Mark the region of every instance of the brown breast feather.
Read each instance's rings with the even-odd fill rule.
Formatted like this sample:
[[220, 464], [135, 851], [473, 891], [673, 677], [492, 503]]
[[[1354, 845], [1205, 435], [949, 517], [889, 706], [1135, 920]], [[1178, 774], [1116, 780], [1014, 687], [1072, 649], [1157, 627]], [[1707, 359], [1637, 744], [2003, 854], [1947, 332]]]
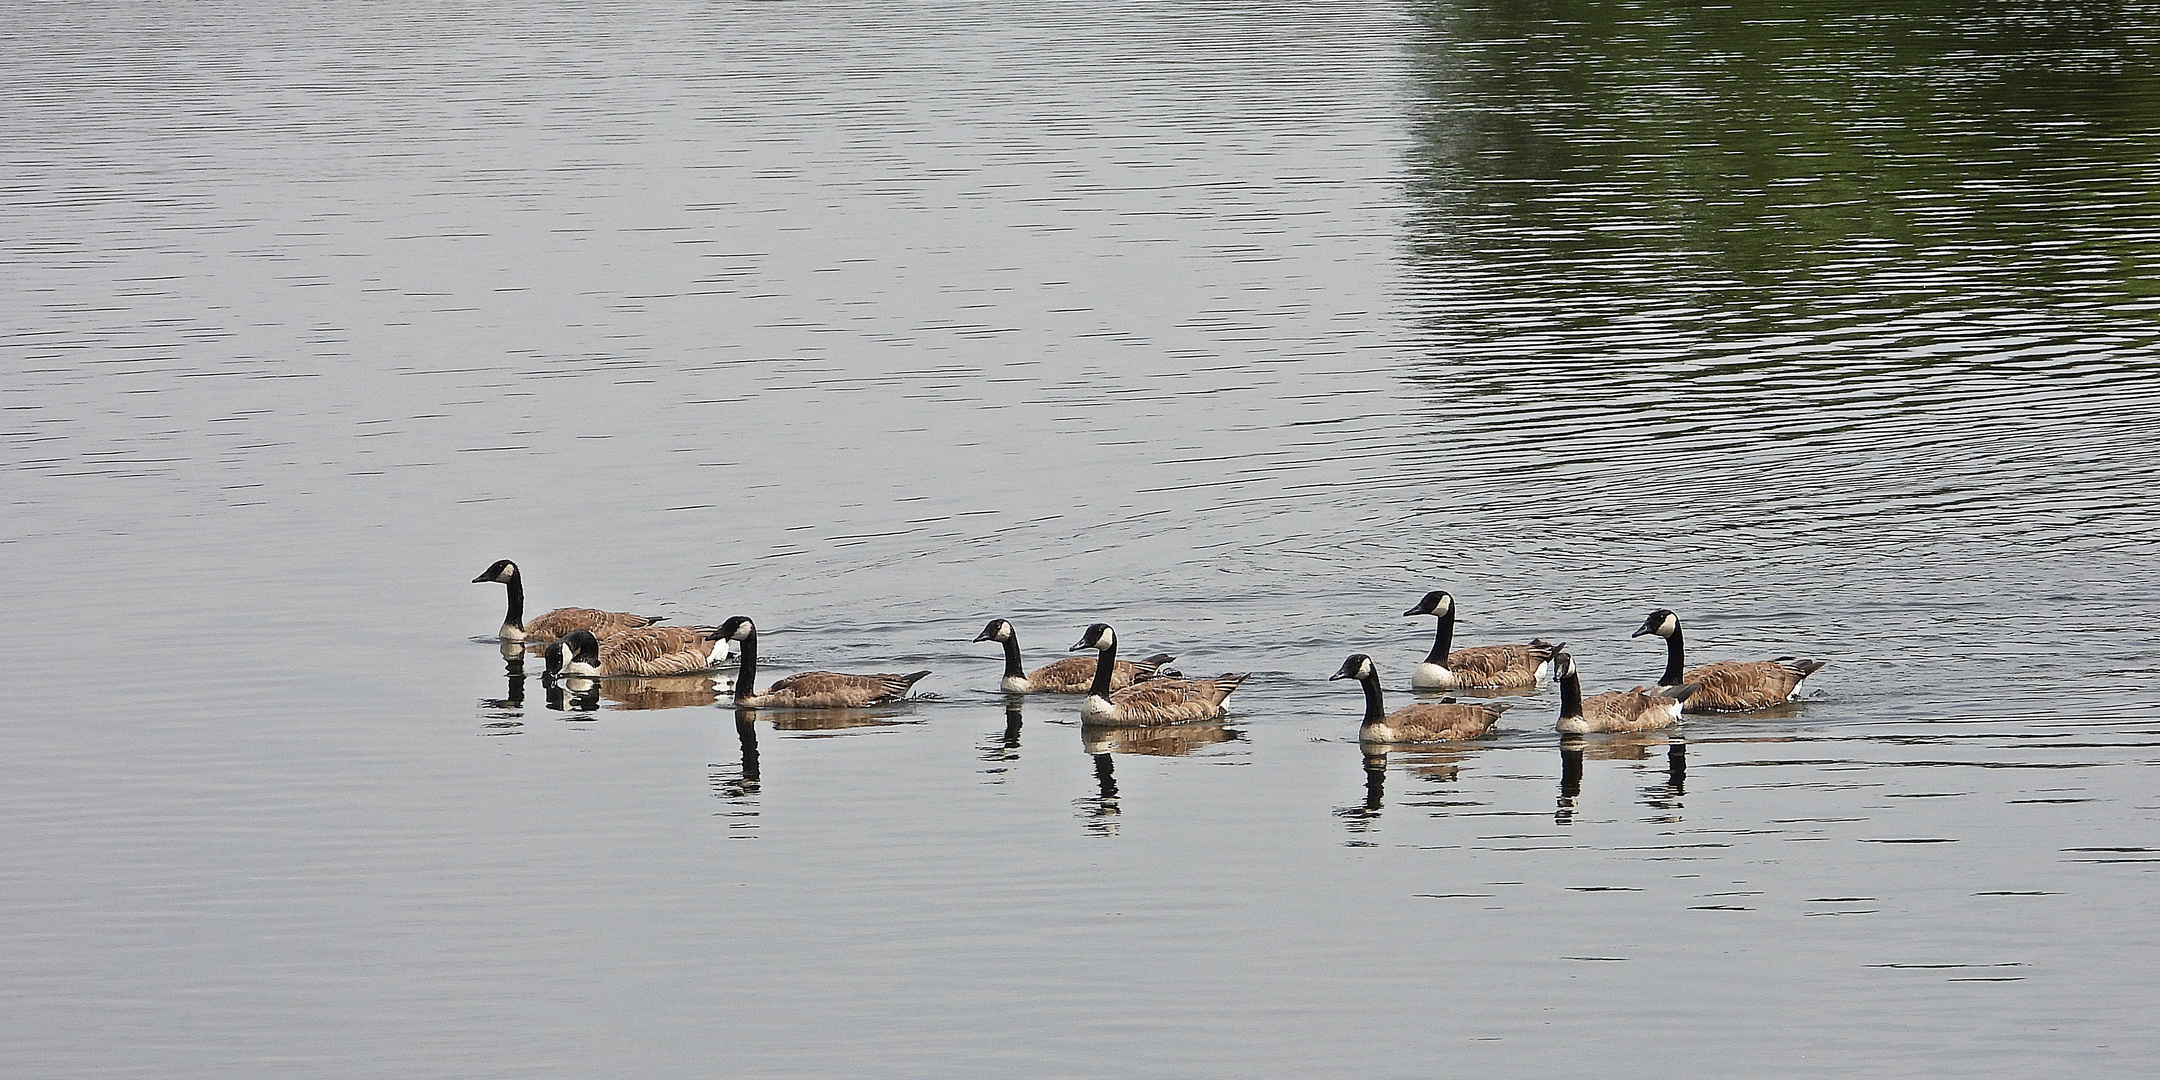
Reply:
[[904, 696], [915, 682], [927, 675], [927, 671], [902, 675], [885, 673], [861, 675], [817, 671], [796, 674], [775, 682], [765, 694], [753, 697], [782, 699], [770, 703], [814, 708], [831, 707], [858, 707], [879, 704]]
[[[1026, 676], [1034, 690], [1051, 692], [1086, 693], [1091, 689], [1098, 659], [1091, 657], [1077, 656], [1064, 658], [1039, 668]], [[1127, 661], [1115, 661], [1112, 672], [1111, 689], [1116, 691], [1132, 684], [1140, 671], [1139, 667]]]
[[1171, 723], [1214, 718], [1222, 713], [1221, 703], [1248, 677], [1240, 672], [1211, 679], [1189, 680], [1156, 679], [1138, 683], [1113, 693], [1110, 699], [1126, 721], [1144, 723]]
[[1585, 697], [1582, 701], [1583, 718], [1593, 730], [1604, 732], [1623, 732], [1649, 730], [1670, 726], [1677, 722], [1666, 707], [1672, 699], [1655, 695], [1647, 688], [1639, 686], [1626, 691], [1607, 692]]
[[1505, 705], [1433, 702], [1408, 705], [1387, 715], [1384, 722], [1395, 731], [1398, 741], [1445, 741], [1470, 739], [1484, 734], [1496, 724]]
[[1683, 682], [1699, 684], [1697, 689], [1684, 706], [1689, 712], [1712, 711], [1741, 711], [1766, 707], [1786, 701], [1804, 678], [1824, 665], [1815, 661], [1796, 661], [1788, 659], [1748, 662], [1728, 661], [1705, 665], [1686, 671]]
[[526, 621], [524, 628], [527, 644], [549, 644], [579, 629], [586, 629], [603, 641], [626, 631], [647, 627], [661, 621], [661, 617], [639, 615], [582, 608], [558, 608]]
[[707, 636], [715, 630], [711, 627], [648, 627], [624, 632], [606, 640], [601, 647], [600, 668], [602, 673], [647, 676], [677, 675], [710, 668], [715, 643]]
[[1477, 647], [1450, 652], [1447, 661], [1448, 670], [1457, 676], [1459, 685], [1468, 687], [1525, 686], [1534, 684], [1537, 667], [1550, 659], [1551, 649], [1523, 644], [1509, 644]]

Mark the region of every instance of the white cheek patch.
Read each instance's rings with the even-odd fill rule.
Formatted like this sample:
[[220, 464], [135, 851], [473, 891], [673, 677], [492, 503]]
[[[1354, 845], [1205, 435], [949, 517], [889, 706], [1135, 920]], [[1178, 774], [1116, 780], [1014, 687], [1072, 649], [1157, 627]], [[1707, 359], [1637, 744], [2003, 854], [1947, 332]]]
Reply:
[[1662, 636], [1669, 636], [1677, 630], [1677, 620], [1675, 616], [1668, 614], [1661, 622], [1656, 632]]

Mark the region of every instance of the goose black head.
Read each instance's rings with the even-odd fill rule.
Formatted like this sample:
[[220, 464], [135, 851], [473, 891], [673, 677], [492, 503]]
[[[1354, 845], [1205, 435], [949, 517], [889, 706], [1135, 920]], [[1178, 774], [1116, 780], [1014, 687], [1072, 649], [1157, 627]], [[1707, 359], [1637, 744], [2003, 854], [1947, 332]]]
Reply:
[[1677, 617], [1671, 610], [1660, 608], [1649, 613], [1641, 627], [1634, 631], [1631, 637], [1637, 637], [1652, 633], [1662, 637], [1669, 637], [1680, 629]]
[[1013, 627], [1007, 620], [1000, 618], [990, 620], [981, 633], [974, 638], [973, 642], [994, 641], [1004, 642], [1011, 639], [1014, 635]]
[[1330, 681], [1342, 679], [1364, 679], [1375, 671], [1373, 663], [1366, 654], [1356, 653], [1348, 656], [1337, 672], [1329, 677]]
[[1575, 665], [1571, 655], [1562, 647], [1551, 656], [1552, 676], [1556, 681], [1576, 675]]
[[1453, 600], [1451, 594], [1444, 590], [1436, 590], [1428, 593], [1416, 606], [1403, 613], [1405, 617], [1425, 615], [1443, 617], [1452, 612]]
[[472, 583], [493, 582], [501, 582], [506, 583], [519, 577], [519, 570], [515, 563], [507, 559], [497, 561], [481, 574], [472, 579]]
[[578, 629], [548, 646], [544, 653], [544, 675], [551, 677], [563, 674], [566, 668], [574, 664], [581, 665], [587, 668], [585, 675], [596, 669], [599, 661], [599, 641], [590, 630]]
[[1115, 646], [1115, 633], [1108, 624], [1097, 623], [1089, 626], [1084, 632], [1079, 642], [1072, 646], [1068, 651], [1080, 651], [1090, 649], [1105, 651]]
[[755, 626], [749, 616], [731, 616], [720, 625], [714, 640], [748, 641], [755, 638], [757, 633]]

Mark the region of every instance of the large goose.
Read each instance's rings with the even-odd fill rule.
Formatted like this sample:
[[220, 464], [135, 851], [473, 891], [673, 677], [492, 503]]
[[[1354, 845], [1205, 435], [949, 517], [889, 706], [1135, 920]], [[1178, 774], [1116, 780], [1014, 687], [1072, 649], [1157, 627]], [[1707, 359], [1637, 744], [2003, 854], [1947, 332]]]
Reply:
[[662, 621], [662, 617], [641, 615], [584, 608], [558, 608], [529, 620], [523, 619], [524, 593], [519, 567], [511, 560], [503, 559], [496, 562], [480, 575], [472, 579], [473, 583], [500, 582], [507, 586], [508, 608], [498, 634], [501, 640], [539, 645], [558, 641], [574, 630], [584, 629], [603, 639], [628, 630], [643, 628]]
[[[1005, 656], [1005, 670], [1001, 682], [1002, 690], [1011, 693], [1087, 693], [1093, 682], [1098, 661], [1085, 657], [1066, 657], [1030, 672], [1023, 670], [1015, 629], [1009, 620], [992, 619], [974, 640], [1002, 642]], [[1110, 684], [1113, 691], [1156, 676], [1161, 667], [1175, 659], [1172, 654], [1160, 653], [1137, 662], [1117, 661], [1114, 666]]]
[[1209, 720], [1223, 716], [1222, 702], [1249, 676], [1244, 673], [1228, 673], [1212, 679], [1157, 679], [1140, 682], [1113, 692], [1110, 686], [1115, 667], [1116, 635], [1110, 626], [1099, 623], [1089, 626], [1072, 651], [1095, 649], [1098, 655], [1094, 678], [1080, 710], [1083, 724], [1122, 726], [1147, 726]]
[[725, 658], [726, 642], [718, 638], [717, 627], [649, 627], [621, 632], [601, 642], [590, 630], [576, 629], [548, 647], [545, 653], [545, 673], [550, 676], [575, 676], [598, 677], [631, 676], [655, 677], [686, 674], [710, 669]]
[[1452, 596], [1442, 589], [1429, 592], [1418, 604], [1403, 614], [1407, 617], [1430, 615], [1439, 619], [1431, 653], [1413, 671], [1412, 686], [1424, 689], [1472, 689], [1529, 687], [1550, 676], [1552, 655], [1560, 647], [1537, 638], [1526, 644], [1495, 645], [1450, 651], [1455, 619], [1455, 605]]
[[905, 697], [914, 683], [931, 673], [927, 670], [904, 674], [872, 674], [866, 675], [813, 672], [798, 673], [773, 683], [764, 694], [755, 692], [757, 632], [751, 618], [736, 615], [723, 622], [716, 633], [720, 639], [736, 641], [740, 647], [739, 668], [733, 690], [734, 702], [737, 707], [818, 709], [863, 707], [887, 704]]
[[1417, 743], [1468, 740], [1483, 735], [1492, 729], [1501, 715], [1513, 702], [1458, 703], [1453, 701], [1412, 703], [1391, 713], [1385, 711], [1383, 694], [1375, 665], [1366, 654], [1351, 654], [1330, 679], [1355, 679], [1362, 685], [1367, 707], [1358, 733], [1361, 743]]
[[1754, 710], [1794, 699], [1803, 680], [1826, 665], [1823, 661], [1785, 657], [1762, 661], [1722, 661], [1684, 670], [1684, 644], [1680, 623], [1675, 613], [1663, 608], [1652, 611], [1632, 637], [1654, 634], [1664, 638], [1667, 646], [1667, 665], [1658, 682], [1664, 686], [1695, 684], [1696, 690], [1684, 703], [1685, 712], [1721, 712]]
[[1680, 722], [1683, 705], [1698, 689], [1695, 685], [1663, 686], [1602, 693], [1586, 698], [1582, 695], [1579, 676], [1571, 656], [1564, 649], [1554, 654], [1554, 674], [1560, 685], [1560, 711], [1555, 730], [1565, 734], [1644, 731], [1668, 727]]

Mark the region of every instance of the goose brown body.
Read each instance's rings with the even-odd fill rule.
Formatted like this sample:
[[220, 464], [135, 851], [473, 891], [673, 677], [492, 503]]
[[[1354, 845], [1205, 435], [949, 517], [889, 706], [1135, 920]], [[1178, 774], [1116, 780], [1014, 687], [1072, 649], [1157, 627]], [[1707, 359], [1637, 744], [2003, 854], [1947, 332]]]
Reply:
[[818, 709], [867, 707], [891, 703], [905, 697], [914, 684], [931, 673], [927, 670], [904, 674], [849, 674], [819, 671], [799, 673], [774, 682], [764, 693], [755, 692], [757, 630], [748, 617], [734, 616], [722, 623], [717, 633], [722, 639], [736, 641], [741, 649], [733, 699], [737, 707]]
[[1792, 700], [1806, 678], [1827, 665], [1823, 661], [1787, 657], [1758, 661], [1723, 661], [1684, 669], [1684, 639], [1677, 615], [1666, 608], [1653, 611], [1633, 636], [1652, 634], [1665, 638], [1668, 662], [1659, 682], [1663, 687], [1694, 683], [1696, 690], [1683, 705], [1685, 712], [1736, 712], [1764, 708]]
[[578, 607], [557, 608], [528, 620], [523, 618], [524, 594], [521, 571], [513, 561], [499, 560], [473, 579], [473, 583], [498, 582], [506, 585], [508, 602], [505, 618], [498, 631], [500, 640], [535, 645], [550, 644], [561, 640], [576, 630], [587, 630], [603, 641], [623, 632], [647, 627], [662, 621], [662, 617]]
[[1561, 687], [1561, 708], [1556, 730], [1565, 734], [1630, 732], [1660, 729], [1680, 723], [1684, 703], [1699, 689], [1692, 684], [1673, 687], [1635, 687], [1629, 690], [1606, 692], [1585, 697], [1581, 694], [1579, 676], [1571, 656], [1563, 649], [1554, 658], [1555, 676]]
[[1413, 703], [1388, 713], [1375, 664], [1366, 654], [1351, 654], [1331, 679], [1355, 679], [1361, 684], [1367, 705], [1358, 731], [1361, 744], [1402, 744], [1459, 741], [1476, 738], [1489, 732], [1512, 703], [1494, 701], [1467, 703], [1449, 701]]
[[[1045, 693], [1086, 694], [1092, 686], [1098, 659], [1086, 657], [1065, 657], [1029, 672], [1022, 669], [1016, 631], [1007, 619], [992, 619], [974, 641], [998, 641], [1004, 648], [1006, 665], [1000, 686], [1009, 693]], [[1115, 691], [1155, 677], [1161, 668], [1176, 658], [1171, 654], [1159, 653], [1137, 662], [1117, 661], [1113, 665], [1111, 689]]]
[[1525, 644], [1494, 645], [1451, 650], [1456, 608], [1452, 596], [1442, 589], [1428, 593], [1418, 605], [1403, 613], [1405, 617], [1428, 615], [1438, 618], [1434, 644], [1426, 658], [1413, 671], [1412, 686], [1427, 689], [1502, 689], [1534, 686], [1549, 675], [1552, 655], [1561, 646], [1538, 639]]
[[1090, 626], [1073, 650], [1095, 649], [1098, 654], [1095, 678], [1081, 707], [1082, 724], [1112, 726], [1152, 726], [1211, 720], [1224, 716], [1223, 701], [1249, 677], [1247, 673], [1228, 673], [1211, 679], [1152, 679], [1113, 691], [1110, 686], [1115, 664], [1116, 637], [1111, 627], [1100, 623]]
[[589, 630], [575, 629], [546, 650], [546, 672], [550, 675], [562, 674], [603, 677], [624, 676], [654, 677], [681, 675], [710, 669], [725, 658], [725, 642], [717, 639], [718, 627], [649, 627], [627, 631], [602, 641]]

